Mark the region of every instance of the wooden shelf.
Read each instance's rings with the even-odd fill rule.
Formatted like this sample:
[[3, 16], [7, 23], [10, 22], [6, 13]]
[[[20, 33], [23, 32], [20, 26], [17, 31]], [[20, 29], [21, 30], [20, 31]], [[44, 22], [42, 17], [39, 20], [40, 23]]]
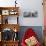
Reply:
[[[12, 29], [10, 31], [14, 31], [14, 33], [17, 32], [18, 34], [20, 27], [18, 23], [18, 16], [19, 16], [19, 7], [0, 7], [0, 20], [1, 20], [1, 24], [0, 24], [0, 32], [3, 33], [3, 30], [7, 28], [7, 29]], [[13, 40], [15, 36], [13, 37], [13, 39], [10, 39], [9, 41], [4, 41], [4, 39], [2, 39], [3, 37], [1, 37], [0, 46], [18, 46], [18, 42], [20, 41], [17, 39], [17, 42], [15, 38], [15, 41], [13, 41]], [[16, 17], [17, 16], [17, 24], [8, 24], [8, 19], [7, 18], [8, 16], [13, 16]], [[15, 12], [18, 12], [15, 14]], [[1, 34], [1, 36], [3, 35]], [[12, 12], [14, 12], [12, 13]], [[18, 38], [18, 37], [16, 36]], [[3, 12], [2, 11], [3, 11]], [[11, 12], [11, 13], [10, 12]], [[6, 18], [6, 19], [5, 18]], [[16, 22], [16, 21], [15, 22]], [[12, 35], [13, 35], [13, 34]], [[15, 35], [15, 34], [14, 34]], [[17, 35], [17, 34], [16, 35]]]
[[13, 9], [18, 11], [18, 8], [20, 7], [0, 7], [0, 10], [12, 10]]
[[3, 42], [5, 41], [2, 42], [1, 40], [0, 45], [5, 46], [18, 46], [19, 41], [7, 41]]
[[2, 41], [6, 43], [11, 42], [9, 43], [15, 42], [19, 42], [19, 40], [14, 40], [16, 41], [9, 40], [11, 41]]
[[20, 27], [17, 23], [16, 25], [14, 24], [1, 24], [0, 27], [1, 27], [1, 31], [6, 28], [12, 29], [14, 31], [15, 28], [17, 31], [18, 32], [20, 28]]

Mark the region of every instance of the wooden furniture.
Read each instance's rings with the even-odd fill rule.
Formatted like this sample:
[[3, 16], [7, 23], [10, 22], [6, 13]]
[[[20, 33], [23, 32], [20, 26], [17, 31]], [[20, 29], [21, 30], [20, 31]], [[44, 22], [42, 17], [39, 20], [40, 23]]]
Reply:
[[0, 7], [0, 14], [1, 20], [1, 24], [6, 24], [7, 23], [8, 25], [8, 16], [12, 16], [13, 18], [13, 16], [16, 17], [17, 15], [17, 24], [18, 22], [19, 11], [19, 7]]
[[5, 41], [4, 43], [3, 41], [3, 46], [18, 46], [18, 41]]
[[0, 40], [0, 46], [2, 46], [2, 42]]
[[[1, 38], [0, 39], [2, 40], [0, 41], [0, 46], [18, 46], [19, 39], [18, 40], [15, 39], [15, 40], [13, 40], [12, 39], [7, 41], [3, 39], [3, 37], [2, 37], [2, 32], [5, 32], [4, 30], [6, 30], [6, 29], [8, 30], [10, 29], [16, 33], [17, 32], [19, 31], [18, 16], [19, 16], [19, 7], [0, 7], [0, 32], [1, 32]], [[11, 17], [11, 18], [8, 17]], [[15, 19], [15, 18], [17, 18]], [[12, 19], [14, 19], [12, 20]], [[13, 22], [15, 22], [13, 23]], [[13, 17], [13, 18], [12, 17]], [[10, 20], [9, 20], [10, 19]], [[12, 22], [11, 21], [12, 21]], [[3, 40], [2, 39], [3, 39]]]

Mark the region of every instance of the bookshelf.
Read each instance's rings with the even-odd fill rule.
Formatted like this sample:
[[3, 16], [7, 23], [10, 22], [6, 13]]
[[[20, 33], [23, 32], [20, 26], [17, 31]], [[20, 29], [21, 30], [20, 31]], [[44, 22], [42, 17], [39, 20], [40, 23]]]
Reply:
[[[19, 14], [19, 7], [0, 7], [0, 33], [1, 31], [0, 35], [1, 34], [0, 38], [1, 36], [0, 41], [0, 46], [18, 46], [19, 39], [16, 40], [16, 38], [14, 38], [16, 33], [17, 38], [19, 37], [17, 36], [19, 31], [19, 26], [18, 22]], [[11, 33], [11, 35], [12, 37], [10, 37], [14, 39], [7, 40], [8, 39], [10, 38], [6, 38], [7, 36], [6, 37], [5, 36], [6, 40], [3, 39], [2, 35], [6, 36], [4, 34], [5, 31], [7, 35], [8, 35], [7, 31], [8, 33], [8, 31], [13, 33], [14, 35], [14, 37], [13, 37]], [[10, 35], [10, 33], [8, 34]], [[9, 37], [9, 36], [8, 36], [8, 37]]]

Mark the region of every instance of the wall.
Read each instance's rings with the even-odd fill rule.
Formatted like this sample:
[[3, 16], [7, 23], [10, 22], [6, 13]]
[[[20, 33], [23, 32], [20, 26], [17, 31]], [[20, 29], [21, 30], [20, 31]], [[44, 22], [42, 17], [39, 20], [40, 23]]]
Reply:
[[[21, 14], [21, 16], [19, 20], [21, 21], [19, 22], [21, 26], [43, 26], [43, 10], [42, 10], [43, 6], [42, 6], [42, 0], [24, 0], [23, 2], [21, 1], [20, 3], [21, 3], [21, 6], [22, 6], [22, 13], [25, 11], [38, 11], [38, 17], [34, 18], [29, 17], [29, 18], [25, 18], [23, 17], [23, 14]], [[22, 3], [21, 2], [22, 2]], [[24, 3], [23, 3], [24, 2]]]
[[[19, 24], [22, 26], [43, 26], [43, 9], [41, 8], [43, 8], [42, 4], [42, 0], [17, 0], [17, 2], [18, 4], [16, 5], [20, 7], [20, 14], [21, 12], [19, 19]], [[38, 11], [38, 17], [34, 18], [29, 17], [31, 18], [24, 18], [23, 15], [24, 10], [25, 11]], [[14, 1], [16, 0], [8, 0], [10, 1], [6, 0], [0, 0], [0, 6], [4, 7], [5, 5], [5, 7], [8, 6], [14, 6], [15, 5]]]

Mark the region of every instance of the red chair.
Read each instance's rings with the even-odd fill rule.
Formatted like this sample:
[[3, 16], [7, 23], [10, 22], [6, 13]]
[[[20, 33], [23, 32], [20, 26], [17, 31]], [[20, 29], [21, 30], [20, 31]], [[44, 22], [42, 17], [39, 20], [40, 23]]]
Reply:
[[[37, 37], [36, 33], [34, 32], [32, 28], [31, 28], [27, 29], [27, 31], [25, 33], [23, 38], [22, 39], [21, 46], [26, 46], [25, 39], [29, 39], [27, 38], [34, 36], [35, 37]], [[40, 46], [42, 45], [38, 42], [35, 46]], [[36, 38], [36, 39], [37, 39], [38, 38]]]

